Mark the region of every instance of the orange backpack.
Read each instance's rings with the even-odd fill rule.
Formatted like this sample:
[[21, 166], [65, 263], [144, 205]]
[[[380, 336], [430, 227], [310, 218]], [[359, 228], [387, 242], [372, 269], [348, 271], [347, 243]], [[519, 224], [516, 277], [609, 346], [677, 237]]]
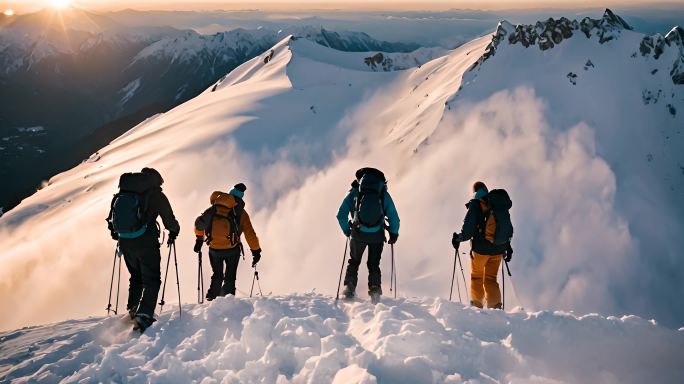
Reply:
[[238, 245], [240, 241], [240, 216], [242, 204], [235, 196], [221, 192], [214, 192], [209, 200], [212, 204], [210, 216], [205, 231], [207, 237], [207, 241], [212, 248], [219, 249], [225, 249], [232, 248]]

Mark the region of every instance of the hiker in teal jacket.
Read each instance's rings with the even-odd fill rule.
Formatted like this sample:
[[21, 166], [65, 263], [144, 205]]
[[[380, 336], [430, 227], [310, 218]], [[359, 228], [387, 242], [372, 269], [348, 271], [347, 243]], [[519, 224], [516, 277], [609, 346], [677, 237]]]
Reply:
[[[387, 190], [385, 177], [381, 171], [371, 168], [363, 168], [356, 172], [356, 180], [352, 183], [352, 187], [343, 201], [337, 213], [337, 220], [345, 236], [350, 238], [350, 255], [344, 281], [345, 286], [344, 295], [348, 298], [354, 297], [357, 283], [358, 270], [364, 250], [368, 247], [368, 259], [367, 264], [369, 271], [368, 285], [370, 295], [378, 295], [382, 294], [381, 285], [380, 261], [385, 241], [385, 220], [387, 220], [389, 236], [387, 243], [391, 245], [397, 241], [399, 234], [400, 221], [397, 210], [391, 197]], [[364, 223], [363, 215], [373, 216], [373, 209], [378, 219], [371, 224]], [[369, 185], [374, 189], [377, 184], [377, 192], [360, 192]], [[365, 200], [362, 194], [366, 196], [376, 196]]]

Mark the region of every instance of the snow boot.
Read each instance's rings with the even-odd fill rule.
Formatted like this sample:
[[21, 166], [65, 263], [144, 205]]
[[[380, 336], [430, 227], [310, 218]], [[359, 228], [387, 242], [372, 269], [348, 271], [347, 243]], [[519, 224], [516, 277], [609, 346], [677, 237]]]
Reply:
[[355, 288], [349, 285], [346, 285], [344, 291], [343, 290], [343, 295], [346, 300], [351, 300], [355, 298]]
[[377, 304], [380, 300], [380, 298], [382, 294], [382, 290], [380, 286], [371, 286], [368, 292], [370, 297], [373, 304]]
[[130, 320], [134, 320], [136, 315], [137, 310], [135, 309], [128, 309], [128, 315], [130, 319]]
[[151, 325], [157, 320], [152, 317], [146, 314], [136, 314], [135, 318], [134, 319], [134, 324], [135, 322], [133, 329], [138, 331], [142, 334], [145, 330], [151, 326]]

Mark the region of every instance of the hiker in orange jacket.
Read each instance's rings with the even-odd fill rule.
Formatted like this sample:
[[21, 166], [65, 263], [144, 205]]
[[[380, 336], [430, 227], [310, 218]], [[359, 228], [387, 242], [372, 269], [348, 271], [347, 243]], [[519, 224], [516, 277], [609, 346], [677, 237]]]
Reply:
[[209, 247], [209, 257], [213, 273], [211, 279], [210, 287], [206, 295], [207, 300], [212, 300], [218, 296], [235, 295], [235, 285], [237, 269], [240, 257], [244, 252], [240, 238], [243, 232], [253, 257], [252, 267], [256, 267], [261, 257], [261, 250], [258, 238], [254, 230], [249, 216], [244, 208], [245, 204], [243, 199], [246, 187], [243, 183], [239, 183], [228, 193], [217, 191], [212, 193], [210, 199], [211, 207], [204, 211], [195, 221], [195, 233], [197, 237], [194, 249], [196, 253], [201, 251], [202, 243], [206, 242]]

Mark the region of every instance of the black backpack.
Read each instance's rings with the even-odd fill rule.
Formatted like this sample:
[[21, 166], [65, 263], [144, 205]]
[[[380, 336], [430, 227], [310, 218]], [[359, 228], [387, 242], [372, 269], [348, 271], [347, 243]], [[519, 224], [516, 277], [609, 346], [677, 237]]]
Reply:
[[485, 216], [485, 239], [496, 245], [506, 245], [511, 241], [514, 231], [509, 211], [512, 207], [512, 202], [507, 192], [503, 189], [494, 189], [484, 198], [489, 208], [489, 214]]
[[379, 170], [372, 168], [363, 168], [357, 171], [356, 176], [358, 183], [358, 194], [356, 198], [354, 217], [352, 223], [358, 229], [362, 225], [368, 228], [375, 227], [384, 223], [385, 214], [384, 209], [384, 196], [386, 189], [386, 180], [384, 174]]
[[107, 220], [110, 231], [118, 233], [119, 238], [136, 238], [140, 236], [145, 232], [147, 225], [145, 221], [145, 216], [150, 190], [154, 185], [152, 178], [148, 175], [143, 173], [125, 173], [120, 178], [119, 185], [120, 191], [114, 195]]

